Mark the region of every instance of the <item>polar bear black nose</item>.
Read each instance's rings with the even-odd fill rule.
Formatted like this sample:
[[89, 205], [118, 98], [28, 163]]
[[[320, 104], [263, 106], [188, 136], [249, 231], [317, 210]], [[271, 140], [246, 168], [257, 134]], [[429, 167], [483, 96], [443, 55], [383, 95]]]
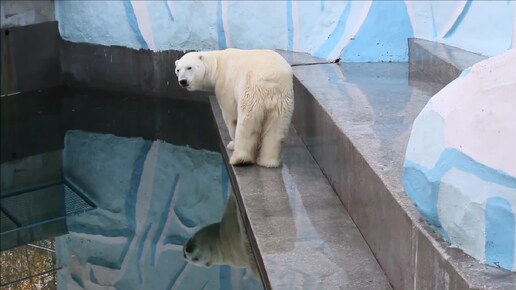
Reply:
[[187, 86], [187, 80], [185, 79], [181, 80], [179, 82], [181, 86]]
[[185, 249], [186, 253], [192, 253], [194, 251], [195, 245], [193, 241], [192, 240], [188, 240], [185, 246]]

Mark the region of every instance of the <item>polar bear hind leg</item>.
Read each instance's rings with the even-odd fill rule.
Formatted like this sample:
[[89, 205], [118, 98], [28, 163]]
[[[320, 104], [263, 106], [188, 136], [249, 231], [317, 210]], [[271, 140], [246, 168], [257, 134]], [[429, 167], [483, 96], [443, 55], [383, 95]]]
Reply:
[[268, 102], [266, 104], [267, 111], [265, 115], [266, 117], [263, 127], [257, 161], [257, 164], [263, 167], [279, 167], [281, 162], [280, 160], [282, 144], [283, 141], [288, 132], [294, 108], [294, 96], [292, 87], [287, 88], [277, 87], [268, 91]]
[[226, 121], [226, 119], [227, 117], [223, 114], [224, 119], [230, 135], [231, 139], [227, 146], [228, 149], [233, 151], [234, 149], [234, 143], [236, 132], [236, 128], [237, 124], [236, 115], [233, 119]]
[[261, 131], [260, 127], [262, 123], [263, 115], [256, 111], [246, 114], [238, 114], [242, 117], [238, 117], [235, 139], [233, 143], [233, 154], [228, 162], [234, 165], [239, 165], [254, 164], [256, 159], [256, 150], [258, 146], [259, 139]]
[[287, 116], [279, 114], [272, 114], [267, 117], [262, 135], [261, 146], [260, 146], [257, 160], [257, 164], [263, 167], [271, 168], [280, 166], [280, 159], [282, 142], [286, 135], [287, 134], [290, 121], [290, 118]]
[[234, 151], [230, 159], [230, 164], [235, 165], [239, 165], [254, 164], [256, 159], [256, 153], [261, 133], [264, 116], [264, 111], [262, 107], [256, 106], [251, 102], [253, 100], [245, 99], [239, 103], [237, 124], [236, 128], [234, 144]]

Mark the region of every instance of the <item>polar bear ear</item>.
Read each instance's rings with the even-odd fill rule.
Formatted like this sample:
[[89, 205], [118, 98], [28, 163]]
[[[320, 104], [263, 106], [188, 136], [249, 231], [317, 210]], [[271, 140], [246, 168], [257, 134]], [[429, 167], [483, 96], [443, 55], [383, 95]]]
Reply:
[[175, 65], [177, 68], [178, 62], [178, 60], [175, 61]]

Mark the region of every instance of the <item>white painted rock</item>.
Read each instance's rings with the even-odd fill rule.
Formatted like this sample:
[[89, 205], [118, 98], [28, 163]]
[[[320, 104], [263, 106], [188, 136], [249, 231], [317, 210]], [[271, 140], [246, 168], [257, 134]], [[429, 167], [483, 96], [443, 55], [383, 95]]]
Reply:
[[415, 120], [408, 146], [404, 166], [403, 186], [406, 192], [432, 227], [454, 246], [461, 248], [465, 252], [484, 263], [516, 271], [516, 110], [516, 50], [512, 49], [503, 54], [480, 62], [465, 71], [456, 79], [434, 96]]

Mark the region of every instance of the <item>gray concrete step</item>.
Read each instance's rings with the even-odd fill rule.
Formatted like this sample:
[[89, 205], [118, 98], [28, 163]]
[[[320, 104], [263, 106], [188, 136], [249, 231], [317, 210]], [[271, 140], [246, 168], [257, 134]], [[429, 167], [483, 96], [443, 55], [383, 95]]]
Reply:
[[[283, 147], [281, 168], [269, 169], [257, 166], [235, 167], [228, 165], [229, 172], [257, 262], [266, 289], [392, 289], [388, 281], [360, 233], [305, 146], [293, 128], [291, 128]], [[229, 143], [230, 138], [215, 97], [211, 97], [212, 110], [221, 136], [223, 153], [227, 165], [231, 152], [224, 147]]]
[[422, 39], [409, 39], [409, 71], [411, 78], [430, 79], [435, 82], [439, 82], [443, 87], [459, 76], [463, 70], [478, 62], [487, 58], [487, 57], [447, 45]]

